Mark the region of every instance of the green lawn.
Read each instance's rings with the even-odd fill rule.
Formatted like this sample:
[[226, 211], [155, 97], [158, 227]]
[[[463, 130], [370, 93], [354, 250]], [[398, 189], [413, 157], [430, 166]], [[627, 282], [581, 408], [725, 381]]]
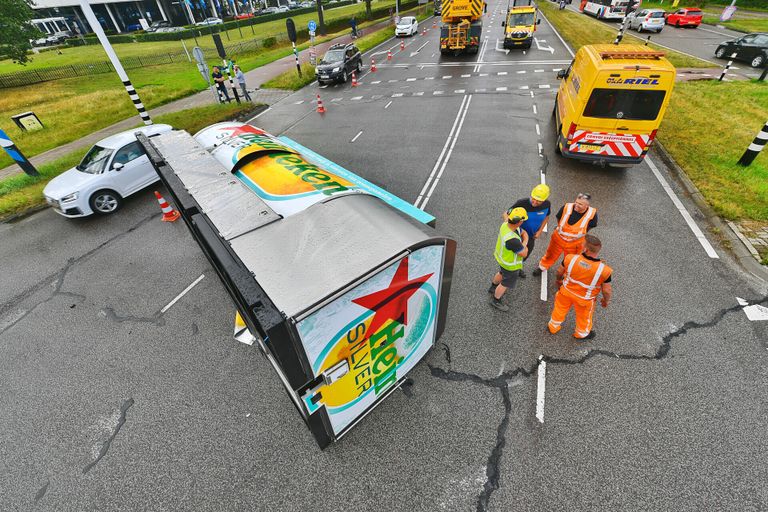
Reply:
[[[676, 83], [670, 104], [657, 137], [699, 189], [712, 207], [725, 219], [768, 221], [768, 151], [764, 151], [747, 169], [735, 164], [768, 118], [768, 82], [734, 82], [697, 81]], [[600, 30], [600, 23], [587, 17], [588, 23], [581, 21], [584, 16], [551, 8], [542, 2], [540, 5], [550, 20], [575, 50], [583, 45], [612, 41], [615, 34], [613, 30]], [[670, 60], [678, 65], [686, 60], [669, 54]]]
[[[552, 3], [548, 1], [541, 1], [538, 5], [550, 21], [557, 27], [564, 39], [566, 39], [575, 51], [584, 44], [607, 43], [612, 43], [618, 31], [587, 15], [566, 10], [560, 10]], [[712, 67], [711, 63], [651, 44], [649, 46], [666, 53], [667, 58], [675, 67]], [[646, 41], [644, 37], [640, 39], [630, 32], [626, 31], [621, 44], [637, 44]]]
[[768, 18], [758, 19], [736, 19], [726, 22], [721, 22], [718, 17], [705, 16], [702, 22], [713, 25], [720, 25], [729, 29], [747, 33], [756, 32], [768, 32]]
[[[24, 175], [13, 176], [0, 181], [0, 220], [21, 211], [44, 204], [42, 191], [48, 181], [77, 164], [89, 148], [83, 148], [39, 167], [41, 176], [35, 177]], [[194, 134], [204, 127], [214, 123], [227, 120], [244, 115], [255, 110], [257, 106], [251, 105], [226, 104], [222, 105], [214, 104], [208, 106], [190, 109], [159, 116], [153, 120], [157, 123], [165, 123]]]

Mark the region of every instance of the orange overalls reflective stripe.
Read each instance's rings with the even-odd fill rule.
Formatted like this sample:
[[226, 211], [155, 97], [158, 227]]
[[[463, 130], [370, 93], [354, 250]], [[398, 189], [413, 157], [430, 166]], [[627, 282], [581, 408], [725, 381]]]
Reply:
[[592, 329], [594, 309], [597, 297], [605, 280], [611, 275], [612, 269], [602, 261], [591, 260], [581, 255], [566, 255], [564, 261], [566, 268], [563, 280], [563, 284], [556, 294], [554, 307], [548, 326], [550, 332], [554, 334], [560, 331], [562, 323], [565, 319], [572, 306], [576, 316], [576, 325], [573, 337], [582, 338], [587, 336]]
[[586, 236], [589, 224], [597, 212], [597, 208], [589, 207], [580, 220], [572, 225], [568, 224], [568, 220], [573, 212], [574, 203], [566, 203], [558, 226], [552, 234], [546, 251], [539, 263], [539, 269], [546, 270], [555, 264], [562, 254], [582, 254], [584, 246], [584, 237]]

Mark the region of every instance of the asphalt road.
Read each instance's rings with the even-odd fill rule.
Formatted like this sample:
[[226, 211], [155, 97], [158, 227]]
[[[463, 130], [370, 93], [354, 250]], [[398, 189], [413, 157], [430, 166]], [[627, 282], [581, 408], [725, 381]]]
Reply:
[[[743, 33], [727, 29], [703, 24], [696, 28], [667, 26], [659, 33], [638, 32], [634, 30], [626, 30], [625, 35], [645, 41], [650, 34], [651, 41], [663, 47], [677, 51], [701, 59], [721, 68], [727, 63], [729, 59], [719, 59], [715, 57], [714, 53], [720, 43], [743, 36]], [[751, 67], [747, 62], [737, 61], [730, 69], [729, 77], [735, 79], [739, 77], [758, 78], [762, 71]], [[604, 23], [614, 26], [618, 32], [620, 25], [620, 20], [603, 20]], [[574, 2], [567, 8], [586, 17], [578, 11], [578, 2]]]
[[[4, 262], [0, 304], [0, 496], [3, 510], [540, 510], [760, 510], [768, 501], [767, 376], [768, 322], [750, 322], [735, 297], [768, 305], [766, 287], [738, 269], [656, 155], [634, 169], [597, 168], [556, 157], [552, 121], [556, 71], [572, 57], [546, 21], [540, 27], [539, 44], [526, 53], [496, 51], [504, 2], [490, 2], [483, 49], [478, 56], [440, 59], [435, 29], [406, 41], [403, 52], [395, 41], [373, 50], [380, 70], [363, 75], [360, 87], [313, 85], [284, 99], [252, 122], [276, 135], [284, 134], [410, 201], [416, 201], [435, 168], [444, 169], [433, 191], [419, 202], [437, 218], [438, 229], [458, 239], [458, 250], [446, 332], [404, 386], [336, 444], [320, 452], [268, 364], [255, 349], [231, 340], [233, 304], [183, 224], [163, 224], [151, 189], [127, 200], [125, 209], [113, 218], [69, 221], [48, 210], [0, 227], [0, 258]], [[581, 192], [590, 192], [599, 211], [605, 259], [615, 268], [613, 304], [596, 313], [596, 339], [581, 345], [571, 339], [572, 317], [557, 337], [544, 333], [554, 290], [550, 282], [543, 302], [539, 277], [521, 280], [506, 315], [490, 307], [486, 290], [496, 267], [492, 255], [501, 212], [542, 180], [542, 170], [556, 207]], [[545, 422], [536, 421], [538, 356], [547, 356]], [[701, 244], [659, 180], [663, 180], [709, 241]], [[323, 117], [315, 112], [314, 97], [319, 91], [328, 111]], [[196, 280], [197, 284], [169, 308], [173, 299]], [[533, 261], [543, 254], [545, 239], [534, 249]], [[386, 64], [386, 49], [393, 46], [394, 60]], [[717, 259], [707, 254], [705, 244], [712, 243]]]

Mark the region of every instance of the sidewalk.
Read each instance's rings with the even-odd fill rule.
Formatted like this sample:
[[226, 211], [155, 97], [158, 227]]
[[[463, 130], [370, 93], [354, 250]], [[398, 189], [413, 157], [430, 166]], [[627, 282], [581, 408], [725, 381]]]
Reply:
[[[139, 116], [133, 116], [76, 140], [49, 150], [30, 158], [35, 167], [50, 162], [80, 148], [89, 147], [104, 138], [109, 136], [142, 125]], [[245, 73], [248, 89], [258, 86], [284, 72], [295, 68], [295, 58], [293, 54]], [[155, 116], [210, 104], [214, 102], [212, 93], [208, 89], [192, 95], [149, 110], [150, 116]], [[254, 103], [273, 104], [290, 95], [293, 91], [273, 89], [260, 89], [250, 94]], [[351, 34], [346, 34], [315, 46], [318, 60], [332, 44], [352, 42]], [[21, 169], [15, 164], [0, 170], [0, 180], [10, 176], [22, 173]], [[391, 25], [388, 19], [363, 28], [364, 34], [368, 34]], [[299, 52], [301, 62], [309, 62], [309, 49]]]

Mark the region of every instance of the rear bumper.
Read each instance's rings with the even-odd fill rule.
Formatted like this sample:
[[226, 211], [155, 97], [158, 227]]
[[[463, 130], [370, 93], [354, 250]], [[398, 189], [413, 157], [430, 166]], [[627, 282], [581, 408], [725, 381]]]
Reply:
[[645, 159], [646, 152], [644, 152], [638, 157], [628, 157], [589, 153], [573, 152], [568, 151], [561, 143], [560, 148], [561, 155], [564, 157], [600, 165], [611, 164], [616, 164], [633, 165], [641, 163]]

